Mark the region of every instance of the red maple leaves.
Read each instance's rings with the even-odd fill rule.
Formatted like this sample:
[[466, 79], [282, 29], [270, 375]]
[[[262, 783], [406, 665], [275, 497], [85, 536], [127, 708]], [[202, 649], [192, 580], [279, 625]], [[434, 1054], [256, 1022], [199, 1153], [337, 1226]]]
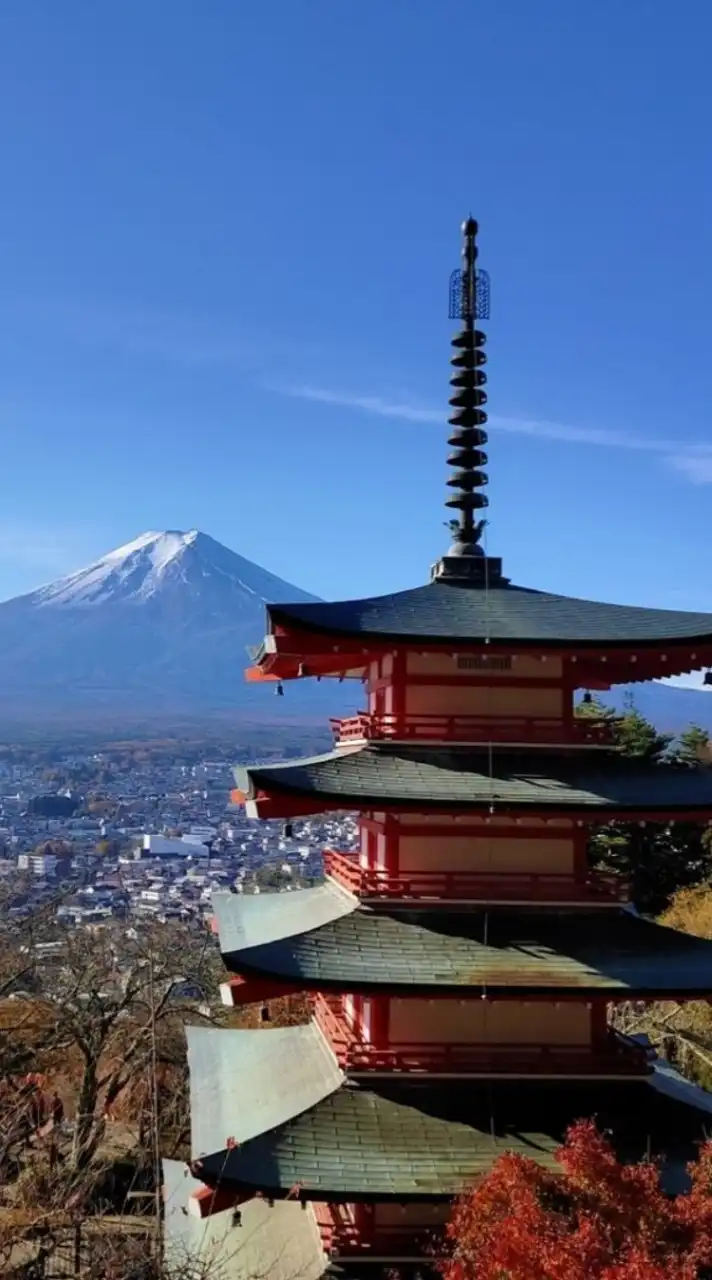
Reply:
[[703, 1145], [698, 1160], [688, 1168], [692, 1182], [690, 1193], [669, 1198], [659, 1188], [659, 1167], [651, 1162], [622, 1166], [608, 1141], [589, 1120], [573, 1125], [557, 1158], [563, 1172], [550, 1174], [531, 1160], [510, 1154], [501, 1157], [484, 1180], [456, 1203], [449, 1228], [450, 1257], [441, 1267], [444, 1280], [699, 1280], [712, 1274], [712, 1142]]

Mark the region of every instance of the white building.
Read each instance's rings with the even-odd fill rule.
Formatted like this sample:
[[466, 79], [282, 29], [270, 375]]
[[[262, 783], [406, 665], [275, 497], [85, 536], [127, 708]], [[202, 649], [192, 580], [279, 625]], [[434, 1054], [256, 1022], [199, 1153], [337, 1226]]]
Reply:
[[143, 851], [145, 855], [157, 857], [166, 856], [208, 856], [209, 851], [207, 846], [196, 836], [190, 835], [182, 837], [168, 837], [152, 834], [143, 834]]
[[43, 853], [19, 853], [17, 861], [18, 870], [29, 871], [33, 876], [44, 877], [53, 875], [56, 870], [58, 859], [56, 855]]

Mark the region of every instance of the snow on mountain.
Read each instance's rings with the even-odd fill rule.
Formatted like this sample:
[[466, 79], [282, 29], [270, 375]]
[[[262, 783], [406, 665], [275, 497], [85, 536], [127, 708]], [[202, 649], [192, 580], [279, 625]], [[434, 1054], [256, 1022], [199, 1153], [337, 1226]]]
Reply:
[[[316, 598], [235, 553], [200, 531], [147, 532], [80, 570], [21, 597], [0, 604], [0, 712], [22, 715], [26, 709], [75, 717], [92, 710], [112, 715], [120, 711], [166, 715], [176, 711], [234, 710], [252, 720], [308, 720], [325, 725], [327, 716], [357, 710], [363, 701], [358, 683], [289, 682], [283, 699], [274, 700], [272, 686], [245, 684], [246, 647], [259, 644], [265, 632], [265, 603], [308, 601]], [[629, 693], [642, 713], [664, 730], [679, 731], [693, 720], [712, 731], [712, 699], [709, 688], [674, 687], [670, 681], [613, 690], [604, 700], [620, 707]]]
[[50, 605], [81, 606], [132, 601], [141, 602], [169, 589], [177, 588], [199, 593], [213, 577], [227, 589], [235, 588], [264, 603], [315, 599], [239, 556], [208, 536], [194, 529], [188, 532], [173, 531], [144, 533], [134, 540], [108, 553], [85, 568], [38, 589], [24, 599], [40, 607]]
[[[271, 686], [245, 684], [246, 647], [259, 644], [265, 633], [265, 603], [309, 601], [316, 598], [244, 558], [199, 530], [149, 532], [105, 555], [87, 567], [29, 593], [0, 604], [0, 706], [4, 708], [61, 708], [80, 713], [85, 709], [119, 707], [145, 711], [232, 708], [254, 718], [274, 718], [277, 709], [283, 715], [320, 720], [341, 710], [345, 699], [332, 684], [309, 681], [291, 687], [277, 705], [271, 698]], [[361, 689], [350, 694], [356, 707]]]

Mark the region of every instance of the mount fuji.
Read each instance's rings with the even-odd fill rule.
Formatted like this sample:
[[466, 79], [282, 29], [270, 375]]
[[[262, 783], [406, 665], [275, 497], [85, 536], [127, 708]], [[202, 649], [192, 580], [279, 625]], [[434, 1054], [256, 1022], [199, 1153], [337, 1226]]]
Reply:
[[[243, 672], [249, 661], [246, 648], [260, 643], [265, 631], [265, 604], [316, 600], [314, 596], [282, 580], [198, 530], [145, 533], [80, 570], [29, 593], [0, 604], [0, 717], [8, 724], [59, 722], [64, 726], [87, 720], [123, 724], [128, 720], [203, 719], [222, 711], [241, 720], [268, 725], [315, 725], [323, 733], [327, 716], [356, 710], [361, 703], [360, 685], [290, 681], [284, 700], [273, 701], [271, 685], [246, 685]], [[712, 689], [679, 688], [658, 682], [629, 689], [639, 710], [664, 730], [678, 731], [692, 720], [712, 731]], [[604, 698], [610, 705], [621, 706], [626, 690], [617, 689]]]
[[[252, 719], [276, 719], [269, 686], [246, 685], [243, 672], [249, 661], [245, 646], [259, 644], [265, 632], [265, 603], [314, 601], [311, 595], [250, 562], [202, 532], [148, 532], [80, 570], [29, 593], [0, 604], [0, 710], [21, 712], [23, 708], [80, 714], [85, 711], [165, 713], [233, 709]], [[334, 709], [335, 688], [310, 682], [291, 688], [279, 709], [287, 719], [306, 715], [323, 720], [328, 705]]]

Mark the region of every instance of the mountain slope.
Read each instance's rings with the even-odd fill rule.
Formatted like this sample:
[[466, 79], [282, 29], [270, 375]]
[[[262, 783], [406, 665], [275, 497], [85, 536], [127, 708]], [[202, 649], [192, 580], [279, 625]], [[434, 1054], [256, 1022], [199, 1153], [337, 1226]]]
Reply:
[[677, 733], [694, 723], [712, 733], [712, 689], [704, 687], [693, 688], [659, 681], [646, 684], [636, 684], [616, 688], [600, 696], [606, 704], [620, 710], [625, 709], [626, 702], [629, 697], [635, 708], [661, 731]]
[[23, 603], [38, 607], [57, 605], [72, 607], [103, 604], [114, 606], [120, 603], [144, 604], [153, 598], [165, 602], [170, 596], [182, 603], [203, 601], [201, 607], [213, 597], [222, 608], [229, 595], [238, 605], [249, 607], [250, 602], [307, 601], [315, 598], [238, 555], [204, 533], [193, 530], [186, 533], [176, 531], [144, 533], [132, 542], [118, 548], [81, 570], [11, 602], [16, 605]]
[[[140, 713], [151, 716], [229, 710], [251, 720], [282, 722], [310, 720], [324, 727], [327, 715], [356, 709], [362, 702], [360, 686], [348, 681], [343, 687], [329, 681], [289, 682], [283, 699], [274, 699], [271, 685], [246, 685], [243, 673], [248, 661], [246, 646], [259, 644], [265, 632], [265, 603], [309, 601], [316, 598], [247, 560], [205, 534], [194, 530], [146, 533], [82, 569], [26, 595], [0, 604], [0, 712], [17, 722], [23, 715], [77, 717], [89, 713], [106, 717]], [[679, 731], [693, 720], [712, 731], [712, 690], [677, 688], [658, 682], [629, 688], [637, 707], [663, 730]], [[626, 690], [614, 690], [604, 700], [621, 707]]]
[[[24, 596], [0, 604], [0, 704], [21, 702], [81, 709], [86, 706], [177, 710], [193, 708], [230, 707], [259, 714], [275, 714], [268, 687], [245, 685], [243, 671], [248, 662], [245, 646], [259, 643], [265, 631], [265, 603], [314, 600], [312, 596], [241, 557], [207, 535], [194, 530], [146, 533], [79, 571]], [[312, 709], [318, 717], [329, 702], [327, 688], [291, 687], [281, 707], [286, 715]]]

